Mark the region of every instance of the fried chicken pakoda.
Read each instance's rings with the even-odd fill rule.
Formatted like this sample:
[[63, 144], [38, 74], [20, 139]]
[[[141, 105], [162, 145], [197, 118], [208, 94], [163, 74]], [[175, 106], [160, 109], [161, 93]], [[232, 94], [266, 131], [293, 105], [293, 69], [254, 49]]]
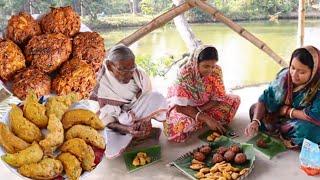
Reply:
[[36, 68], [46, 73], [50, 73], [57, 69], [63, 63], [68, 60], [70, 54], [72, 50], [72, 44], [70, 39], [66, 36], [60, 33], [56, 34], [45, 34], [37, 36], [32, 37], [25, 48], [24, 53], [25, 51], [26, 61], [32, 65], [30, 66]]
[[7, 81], [11, 79], [18, 71], [26, 67], [25, 61], [25, 57], [20, 49], [15, 43], [10, 40], [4, 40], [0, 38], [0, 79]]
[[93, 90], [96, 84], [96, 75], [93, 68], [89, 65], [82, 61], [78, 59], [73, 58], [73, 59], [65, 63], [60, 70], [59, 74], [53, 81], [52, 86], [53, 90], [55, 90], [58, 95], [66, 95], [72, 92], [74, 92], [78, 94], [81, 99], [88, 97]]
[[80, 32], [80, 33], [76, 35], [73, 41], [73, 57], [80, 59], [84, 61], [88, 64], [92, 66], [94, 68], [95, 72], [98, 72], [101, 66], [105, 56], [105, 52], [104, 39], [96, 32]]
[[45, 34], [46, 33], [61, 33], [66, 35], [67, 36], [71, 37], [75, 35], [75, 34], [79, 32], [81, 23], [80, 20], [80, 16], [69, 6], [66, 7], [52, 8], [51, 7], [51, 12], [50, 12], [44, 16], [43, 17], [40, 21], [41, 27]]
[[14, 76], [13, 84], [12, 87], [14, 95], [23, 100], [24, 100], [30, 90], [33, 90], [39, 98], [41, 96], [50, 94], [51, 86], [51, 78], [47, 75], [39, 70], [31, 68], [26, 68]]
[[32, 37], [36, 35], [40, 35], [42, 33], [41, 30], [40, 26], [38, 23], [29, 13], [25, 12], [20, 12], [19, 14], [11, 16], [11, 17], [8, 22], [8, 25], [6, 31], [6, 38], [10, 39], [16, 43], [17, 44], [22, 46], [26, 44], [31, 38]]

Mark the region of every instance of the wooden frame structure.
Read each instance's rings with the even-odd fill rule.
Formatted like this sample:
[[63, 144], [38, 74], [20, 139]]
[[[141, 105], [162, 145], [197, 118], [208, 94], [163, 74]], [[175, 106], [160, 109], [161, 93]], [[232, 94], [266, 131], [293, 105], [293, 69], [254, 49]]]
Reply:
[[197, 6], [198, 7], [205, 12], [213, 16], [217, 20], [223, 23], [239, 34], [241, 36], [250, 42], [268, 55], [277, 63], [282, 67], [286, 67], [288, 66], [287, 62], [283, 60], [283, 58], [276, 54], [268, 45], [245, 29], [225, 16], [219, 11], [214, 7], [207, 3], [203, 0], [187, 0], [182, 4], [173, 8], [157, 17], [147, 24], [143, 26], [139, 29], [119, 42], [129, 46], [157, 28], [161, 27], [174, 18], [179, 15]]

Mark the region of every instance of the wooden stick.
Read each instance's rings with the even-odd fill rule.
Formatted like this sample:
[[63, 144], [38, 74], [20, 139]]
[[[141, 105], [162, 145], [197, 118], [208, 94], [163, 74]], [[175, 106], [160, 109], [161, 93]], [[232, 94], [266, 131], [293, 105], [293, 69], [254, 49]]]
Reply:
[[298, 25], [298, 40], [297, 45], [298, 47], [302, 47], [304, 43], [304, 35], [305, 19], [305, 0], [299, 0], [299, 8]]
[[225, 24], [240, 35], [246, 39], [260, 49], [270, 56], [270, 57], [283, 67], [287, 67], [288, 66], [287, 62], [286, 62], [278, 55], [266, 44], [262, 41], [249, 32], [244, 28], [234, 22], [230, 19], [226, 17], [220, 12], [217, 9], [210, 5], [205, 2], [203, 2], [200, 0], [195, 0], [196, 5], [197, 5], [204, 11], [210, 14], [216, 19], [221, 22]]
[[182, 13], [186, 12], [187, 11], [193, 7], [192, 3], [188, 3], [186, 2], [178, 6], [173, 8], [157, 17], [147, 24], [143, 26], [133, 33], [120, 41], [119, 43], [123, 43], [123, 44], [128, 46], [135, 42], [154, 30], [164, 25], [171, 20]]

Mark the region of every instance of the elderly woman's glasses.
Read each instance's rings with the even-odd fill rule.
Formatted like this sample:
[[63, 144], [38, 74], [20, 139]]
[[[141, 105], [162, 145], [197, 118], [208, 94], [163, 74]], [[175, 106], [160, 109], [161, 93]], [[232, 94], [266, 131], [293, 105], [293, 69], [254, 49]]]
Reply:
[[115, 65], [112, 66], [117, 70], [115, 71], [118, 71], [120, 73], [133, 73], [137, 68], [135, 65], [133, 68], [129, 69], [119, 68]]

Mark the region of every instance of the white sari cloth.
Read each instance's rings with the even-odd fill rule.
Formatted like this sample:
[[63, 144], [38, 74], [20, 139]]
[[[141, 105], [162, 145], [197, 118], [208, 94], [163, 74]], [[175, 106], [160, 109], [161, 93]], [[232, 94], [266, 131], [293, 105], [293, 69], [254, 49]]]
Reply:
[[[145, 72], [139, 68], [134, 72], [132, 80], [126, 84], [121, 84], [107, 68], [104, 64], [99, 74], [98, 79], [99, 83], [91, 96], [91, 99], [98, 101], [100, 108], [98, 113], [100, 118], [107, 124], [118, 120], [120, 124], [127, 125], [131, 125], [136, 121], [153, 118], [159, 121], [164, 121], [166, 117], [167, 103], [163, 95], [157, 92], [153, 92], [151, 86], [151, 81]], [[109, 129], [106, 130], [107, 142], [107, 147], [106, 154], [107, 158], [113, 158], [119, 156], [129, 144], [133, 138], [130, 134], [124, 135], [120, 134]], [[137, 99], [137, 95], [141, 90], [141, 94]]]

